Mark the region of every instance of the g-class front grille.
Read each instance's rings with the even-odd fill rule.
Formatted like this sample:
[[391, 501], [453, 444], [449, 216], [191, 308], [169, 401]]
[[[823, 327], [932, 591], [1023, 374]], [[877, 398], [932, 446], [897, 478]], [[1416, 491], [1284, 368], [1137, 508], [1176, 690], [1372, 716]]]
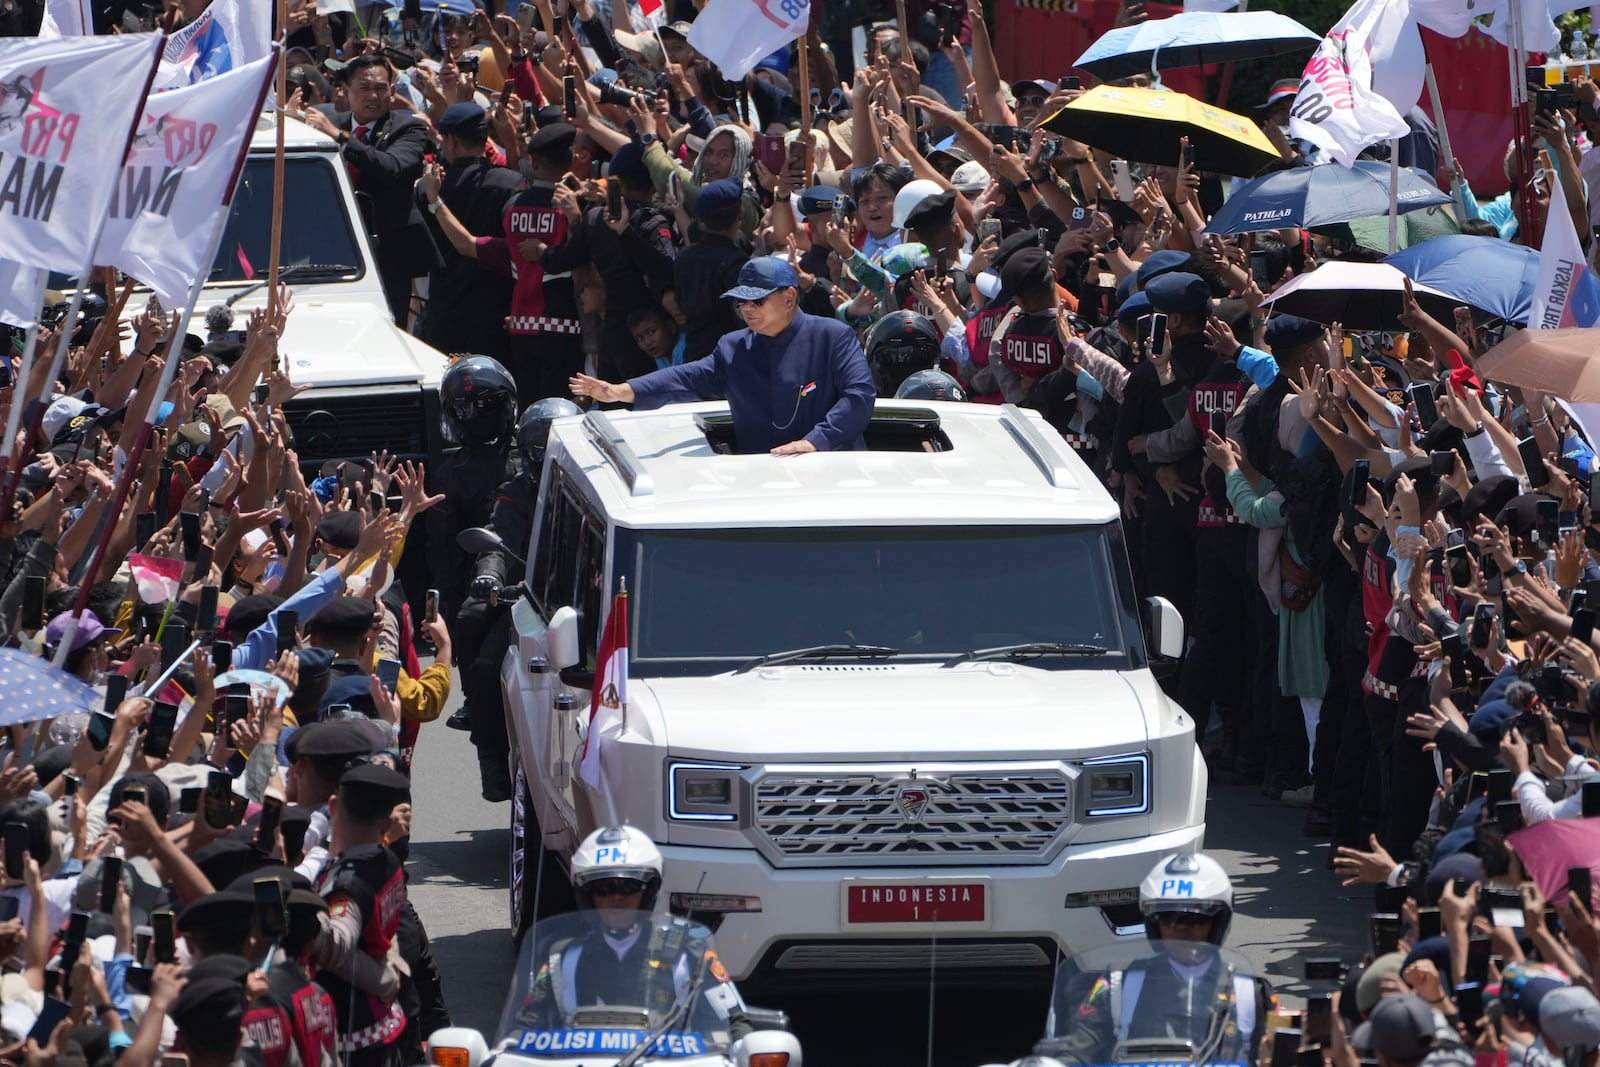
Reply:
[[413, 386], [359, 393], [343, 393], [336, 389], [310, 390], [285, 405], [285, 414], [302, 461], [368, 457], [371, 452], [387, 450], [392, 454], [410, 458], [427, 457], [429, 430], [422, 388]]
[[1033, 766], [1003, 769], [988, 764], [983, 770], [953, 768], [861, 771], [858, 767], [765, 772], [753, 782], [753, 828], [771, 859], [781, 866], [819, 866], [869, 863], [875, 858], [926, 864], [1023, 864], [1048, 862], [1074, 819], [1068, 777], [1062, 768]]

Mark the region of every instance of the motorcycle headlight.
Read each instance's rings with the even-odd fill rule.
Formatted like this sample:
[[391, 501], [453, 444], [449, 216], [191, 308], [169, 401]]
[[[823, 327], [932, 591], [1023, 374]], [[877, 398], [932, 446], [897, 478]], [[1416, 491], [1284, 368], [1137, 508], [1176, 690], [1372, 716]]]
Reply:
[[1079, 789], [1084, 817], [1091, 818], [1143, 814], [1150, 810], [1149, 785], [1150, 757], [1146, 752], [1122, 756], [1112, 756], [1083, 761]]
[[745, 768], [737, 765], [706, 763], [675, 762], [669, 765], [668, 782], [668, 818], [675, 821], [708, 822], [738, 822], [741, 792], [740, 775]]

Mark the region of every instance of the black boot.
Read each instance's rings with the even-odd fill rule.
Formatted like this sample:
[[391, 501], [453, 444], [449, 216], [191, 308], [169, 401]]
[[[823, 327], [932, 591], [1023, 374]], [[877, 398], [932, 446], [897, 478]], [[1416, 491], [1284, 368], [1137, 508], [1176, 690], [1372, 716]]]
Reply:
[[464, 704], [444, 720], [448, 728], [461, 731], [469, 731], [471, 727], [468, 712]]
[[497, 803], [510, 800], [512, 793], [512, 781], [505, 757], [479, 755], [479, 763], [482, 798], [488, 802]]

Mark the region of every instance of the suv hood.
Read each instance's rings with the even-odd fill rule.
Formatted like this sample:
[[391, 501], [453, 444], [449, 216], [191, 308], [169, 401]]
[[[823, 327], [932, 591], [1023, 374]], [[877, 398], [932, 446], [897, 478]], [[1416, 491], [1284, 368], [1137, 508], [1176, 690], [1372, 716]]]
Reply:
[[633, 679], [632, 709], [645, 712], [655, 743], [677, 755], [740, 761], [791, 760], [1026, 759], [1066, 752], [1092, 757], [1141, 747], [1149, 736], [1143, 712], [1132, 687], [1116, 671], [1051, 671], [1011, 664], [974, 664], [946, 670], [933, 665], [838, 664], [768, 667], [737, 676]]
[[447, 362], [444, 356], [399, 330], [383, 306], [360, 302], [306, 300], [302, 296], [289, 319], [280, 347], [292, 380], [321, 387], [437, 382]]

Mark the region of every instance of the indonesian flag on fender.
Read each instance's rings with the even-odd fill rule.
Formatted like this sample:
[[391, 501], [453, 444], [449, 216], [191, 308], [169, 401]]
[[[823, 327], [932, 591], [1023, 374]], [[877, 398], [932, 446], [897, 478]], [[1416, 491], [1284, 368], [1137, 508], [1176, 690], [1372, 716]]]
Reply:
[[159, 34], [90, 37], [12, 38], [0, 39], [0, 232], [5, 233], [0, 253], [7, 261], [77, 275], [89, 257], [98, 219], [104, 214], [120, 173], [119, 166], [156, 63], [161, 41]]
[[598, 793], [604, 794], [606, 790], [602, 780], [601, 757], [605, 731], [612, 723], [620, 721], [619, 711], [626, 707], [628, 664], [627, 592], [625, 586], [614, 598], [600, 643], [588, 725], [580, 768], [580, 778]]
[[809, 0], [710, 0], [692, 23], [687, 42], [717, 66], [728, 80], [738, 81], [747, 76], [759, 60], [806, 34], [810, 16]]
[[1552, 329], [1570, 327], [1591, 327], [1600, 322], [1600, 285], [1586, 259], [1564, 199], [1557, 195], [1550, 202], [1527, 326], [1531, 329]]
[[1326, 36], [1305, 69], [1290, 118], [1290, 134], [1319, 146], [1341, 164], [1349, 168], [1363, 149], [1382, 140], [1404, 136], [1410, 131], [1396, 107], [1374, 90], [1372, 62], [1374, 31], [1387, 15], [1385, 0], [1357, 0]]
[[276, 69], [275, 53], [251, 63], [188, 87], [150, 95], [140, 118], [109, 207], [105, 231], [98, 246], [97, 261], [113, 265], [151, 286], [165, 306], [184, 306], [193, 280], [209, 271], [218, 212], [230, 204], [242, 158]]
[[181, 560], [137, 554], [131, 554], [128, 559], [139, 597], [143, 603], [154, 605], [169, 603], [175, 600], [179, 591], [184, 564]]

